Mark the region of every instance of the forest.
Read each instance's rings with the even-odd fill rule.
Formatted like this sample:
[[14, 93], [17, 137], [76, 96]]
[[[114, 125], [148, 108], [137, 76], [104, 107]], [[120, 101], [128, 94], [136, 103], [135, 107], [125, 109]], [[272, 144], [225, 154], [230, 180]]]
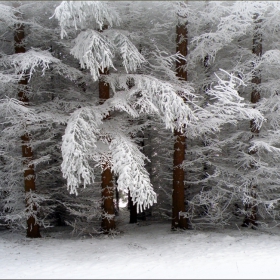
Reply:
[[69, 226], [74, 234], [115, 236], [119, 234], [119, 220], [132, 224], [145, 220], [156, 226], [163, 220], [171, 232], [209, 228], [219, 229], [234, 225], [255, 230], [278, 226], [280, 211], [280, 115], [278, 109], [280, 105], [280, 35], [280, 3], [275, 1], [70, 1], [0, 1], [0, 12], [0, 225], [3, 230], [32, 238], [43, 237], [45, 228]]

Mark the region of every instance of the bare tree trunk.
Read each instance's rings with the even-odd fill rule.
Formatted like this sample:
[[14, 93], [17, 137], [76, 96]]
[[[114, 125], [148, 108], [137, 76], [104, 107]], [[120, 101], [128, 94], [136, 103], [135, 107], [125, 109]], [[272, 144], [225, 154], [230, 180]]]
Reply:
[[[34, 166], [29, 164], [33, 157], [33, 152], [31, 146], [30, 148], [30, 143], [31, 139], [29, 134], [25, 132], [25, 134], [21, 136], [22, 144], [22, 156], [24, 159], [23, 163], [24, 165], [24, 182], [25, 192], [26, 198], [28, 193], [36, 191]], [[25, 53], [24, 38], [25, 38], [24, 29], [24, 24], [18, 24], [15, 29], [14, 38], [15, 45], [14, 46], [15, 53]], [[30, 216], [27, 220], [27, 237], [34, 238], [41, 237], [40, 233], [40, 229], [33, 216]], [[28, 83], [28, 79], [23, 77], [18, 83], [20, 88], [19, 90], [18, 97], [20, 101], [24, 102], [28, 105], [29, 100], [24, 91], [24, 90]], [[29, 201], [27, 197], [26, 201], [26, 209], [32, 208], [34, 213], [36, 213], [37, 209], [35, 205], [32, 206], [30, 200]]]
[[[254, 17], [255, 30], [253, 38], [253, 42], [252, 53], [260, 58], [262, 54], [262, 35], [260, 31], [261, 19], [258, 18], [258, 14], [255, 14]], [[257, 208], [256, 203], [252, 202], [245, 205], [245, 210], [247, 213], [244, 219], [242, 226], [245, 227], [252, 225], [252, 228], [256, 228], [257, 224]], [[252, 84], [251, 103], [255, 104], [260, 101], [261, 96], [257, 85], [261, 84], [261, 76], [259, 71], [253, 71]], [[251, 119], [250, 126], [252, 134], [252, 138], [259, 135], [260, 130], [255, 126], [255, 122]], [[250, 195], [253, 202], [256, 198], [257, 185], [253, 183], [251, 187]], [[257, 150], [252, 150], [250, 153], [251, 155], [257, 153]], [[252, 163], [250, 168], [254, 168], [254, 164]]]
[[[186, 141], [186, 137], [183, 132], [177, 131], [175, 129], [174, 134], [175, 140], [174, 147], [173, 170], [173, 182], [172, 205], [172, 229], [180, 228], [183, 229], [188, 229], [188, 224], [187, 219], [181, 216], [179, 216], [181, 212], [185, 212], [185, 188], [184, 183], [185, 177], [185, 173], [181, 165], [185, 159]], [[180, 25], [179, 22], [176, 28], [176, 34], [177, 52], [179, 52], [185, 57], [187, 54], [187, 27], [186, 23]], [[177, 75], [179, 79], [187, 81], [187, 72], [181, 68], [186, 65], [185, 60], [181, 60], [176, 63]]]

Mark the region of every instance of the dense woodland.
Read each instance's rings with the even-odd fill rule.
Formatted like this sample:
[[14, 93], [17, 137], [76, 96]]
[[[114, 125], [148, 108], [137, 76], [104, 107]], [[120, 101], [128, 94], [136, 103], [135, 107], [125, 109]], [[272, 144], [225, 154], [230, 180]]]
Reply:
[[142, 218], [153, 222], [168, 220], [172, 230], [194, 229], [204, 227], [223, 227], [234, 224], [255, 229], [278, 223], [280, 211], [280, 115], [278, 110], [280, 81], [280, 1], [162, 1], [0, 1], [0, 12], [0, 225], [8, 229], [26, 232], [27, 237], [40, 237], [42, 228], [58, 226], [71, 226], [74, 233], [92, 234], [118, 234], [118, 219], [123, 215], [122, 205], [131, 214], [126, 223], [135, 223]]

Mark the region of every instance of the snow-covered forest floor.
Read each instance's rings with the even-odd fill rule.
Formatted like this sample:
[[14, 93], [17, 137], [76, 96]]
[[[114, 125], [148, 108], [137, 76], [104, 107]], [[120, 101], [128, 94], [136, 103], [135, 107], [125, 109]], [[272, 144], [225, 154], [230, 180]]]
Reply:
[[154, 278], [161, 279], [198, 278], [217, 279], [221, 278], [234, 279], [248, 278], [255, 279], [265, 279], [280, 278], [280, 231], [277, 227], [267, 230], [254, 230], [235, 227], [216, 230], [212, 229], [181, 231], [171, 232], [169, 222], [161, 223], [147, 220], [134, 224], [120, 224], [121, 233], [114, 237], [103, 236], [99, 237], [79, 236], [72, 236], [70, 227], [59, 227], [42, 230], [42, 239], [30, 239], [19, 233], [12, 233], [4, 229], [0, 230], [0, 278], [8, 279], [40, 279], [44, 278], [53, 279], [71, 279], [76, 278], [99, 279], [103, 278], [112, 279], [149, 279]]

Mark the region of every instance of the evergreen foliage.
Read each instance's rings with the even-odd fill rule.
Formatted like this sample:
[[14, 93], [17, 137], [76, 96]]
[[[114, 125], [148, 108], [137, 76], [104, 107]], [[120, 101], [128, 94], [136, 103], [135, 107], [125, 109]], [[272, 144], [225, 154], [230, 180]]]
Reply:
[[[186, 136], [187, 149], [182, 167], [185, 173], [186, 212], [180, 214], [188, 219], [193, 227], [204, 226], [226, 226], [237, 218], [241, 221], [248, 212], [246, 205], [257, 207], [258, 224], [279, 220], [279, 193], [280, 179], [278, 170], [280, 149], [279, 142], [279, 49], [279, 2], [204, 1], [174, 2], [131, 2], [81, 1], [43, 2], [27, 1], [13, 6], [10, 2], [0, 2], [0, 130], [0, 220], [3, 225], [14, 228], [26, 227], [26, 221], [31, 215], [40, 226], [71, 225], [74, 231], [93, 234], [102, 232], [98, 224], [102, 217], [100, 184], [102, 171], [109, 166], [116, 178], [112, 185], [125, 196], [129, 192], [139, 212], [151, 211], [155, 219], [171, 218], [171, 210], [174, 131], [179, 131]], [[176, 52], [176, 25], [188, 25], [188, 56]], [[23, 177], [24, 169], [34, 166], [37, 192], [24, 194]], [[23, 26], [25, 35], [23, 44], [27, 52], [14, 53], [14, 31]], [[29, 135], [28, 147], [32, 149], [33, 155], [27, 166], [20, 152], [22, 135]], [[101, 103], [98, 97], [98, 84], [100, 80], [110, 86], [110, 98]], [[253, 53], [253, 39], [257, 29], [264, 53], [260, 56]], [[177, 70], [188, 71], [188, 81], [178, 79]], [[259, 102], [251, 103], [250, 95], [256, 89], [260, 94]], [[29, 99], [28, 104], [17, 97], [20, 90]], [[181, 69], [175, 69], [179, 60], [187, 64]], [[253, 77], [261, 77], [261, 84], [253, 83]], [[27, 79], [27, 86], [19, 84], [22, 79]], [[102, 75], [109, 69], [111, 74]], [[254, 21], [257, 14], [259, 22]]]

